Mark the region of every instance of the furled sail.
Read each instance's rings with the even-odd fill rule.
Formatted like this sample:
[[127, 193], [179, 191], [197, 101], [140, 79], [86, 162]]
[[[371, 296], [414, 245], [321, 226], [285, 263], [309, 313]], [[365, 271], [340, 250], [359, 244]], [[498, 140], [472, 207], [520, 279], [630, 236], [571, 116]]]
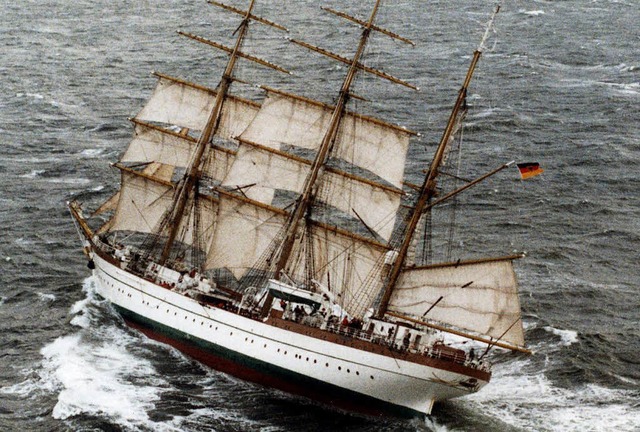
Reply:
[[[156, 122], [178, 126], [199, 131], [203, 129], [214, 106], [216, 95], [215, 90], [164, 75], [156, 74], [160, 79], [151, 97], [143, 109], [137, 114], [136, 119], [145, 121]], [[259, 104], [234, 96], [228, 96], [225, 102], [217, 132], [218, 136], [229, 139], [234, 138], [242, 132], [253, 118], [259, 109]]]
[[[255, 118], [248, 127], [240, 136], [242, 140], [256, 143], [276, 149], [281, 149], [287, 145], [313, 150], [317, 150], [329, 126], [334, 107], [312, 100], [270, 89], [267, 92], [267, 97]], [[396, 187], [401, 189], [407, 149], [411, 132], [402, 128], [385, 123], [379, 120], [347, 112], [341, 121], [341, 131], [338, 136], [331, 156], [340, 159], [369, 171]]]
[[498, 259], [434, 265], [404, 270], [392, 295], [389, 304], [389, 310], [405, 315], [420, 317], [442, 296], [442, 300], [427, 314], [426, 318], [459, 328], [501, 339], [517, 346], [524, 346], [524, 341], [517, 282], [512, 264], [513, 256]]

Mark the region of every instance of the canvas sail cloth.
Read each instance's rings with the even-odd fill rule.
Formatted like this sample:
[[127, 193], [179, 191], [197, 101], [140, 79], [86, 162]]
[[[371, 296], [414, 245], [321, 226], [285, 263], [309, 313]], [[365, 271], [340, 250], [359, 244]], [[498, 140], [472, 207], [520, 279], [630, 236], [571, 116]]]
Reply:
[[[318, 192], [316, 199], [339, 209], [353, 216], [356, 212], [366, 224], [386, 240], [391, 237], [396, 213], [400, 204], [402, 179], [410, 132], [374, 119], [346, 113], [341, 121], [340, 131], [333, 148], [331, 156], [368, 171], [382, 181], [375, 181], [335, 169], [327, 168], [317, 187]], [[284, 151], [289, 146], [312, 150], [318, 149], [329, 126], [333, 108], [329, 105], [273, 90], [268, 90], [266, 99], [257, 115], [239, 138], [241, 144], [236, 161], [224, 182], [226, 186], [256, 184], [254, 191], [249, 191], [254, 198], [266, 204], [271, 204], [275, 188], [301, 193], [309, 168], [309, 162]]]
[[524, 341], [517, 281], [510, 258], [488, 262], [475, 262], [430, 266], [405, 270], [401, 275], [397, 286], [390, 299], [389, 310], [404, 315], [420, 317], [443, 295], [443, 299], [424, 318], [495, 338], [520, 347], [524, 345]]
[[223, 194], [220, 198], [217, 220], [211, 244], [205, 265], [206, 269], [228, 268], [238, 280], [245, 275], [249, 269], [253, 267], [276, 236], [280, 231], [286, 220], [284, 212], [255, 204], [250, 200]]
[[[217, 92], [214, 90], [164, 75], [156, 74], [160, 77], [158, 83], [151, 97], [143, 109], [137, 115], [135, 119], [168, 124], [199, 131], [203, 129], [213, 109]], [[225, 101], [219, 126], [216, 135], [226, 139], [232, 139], [243, 131], [259, 110], [259, 104], [238, 97], [228, 96]]]
[[[168, 166], [184, 168], [188, 167], [196, 149], [197, 139], [187, 136], [183, 136], [170, 130], [143, 124], [136, 123], [134, 133], [134, 137], [121, 159], [121, 162], [157, 162]], [[225, 177], [234, 157], [235, 152], [215, 146], [206, 159], [203, 168], [203, 175], [220, 182]]]
[[[159, 80], [151, 98], [134, 120], [135, 126], [133, 139], [121, 159], [121, 163], [144, 163], [148, 164], [140, 173], [120, 167], [122, 171], [121, 189], [118, 193], [118, 200], [114, 215], [102, 231], [117, 231], [122, 230], [146, 233], [156, 232], [163, 216], [172, 207], [175, 184], [170, 183], [177, 167], [185, 169], [190, 165], [197, 146], [197, 139], [148, 122], [162, 123], [189, 129], [199, 130], [203, 128], [211, 112], [216, 96], [216, 91], [195, 84], [158, 74]], [[195, 211], [188, 212], [189, 216], [182, 221], [179, 231], [179, 240], [192, 245], [198, 238], [206, 244], [211, 242], [217, 205], [214, 201], [200, 195], [196, 205], [192, 197], [187, 204], [187, 208], [197, 208], [200, 234], [193, 233]], [[225, 102], [217, 136], [230, 139], [244, 129], [258, 111], [259, 105], [253, 102], [231, 96]], [[221, 181], [226, 175], [236, 153], [216, 146], [208, 154], [203, 164], [203, 175], [214, 180]]]
[[[173, 184], [161, 178], [122, 169], [121, 188], [119, 194], [119, 201], [114, 215], [109, 224], [109, 231], [130, 231], [144, 233], [153, 233], [158, 226], [164, 214], [173, 205]], [[205, 197], [200, 197], [196, 207], [198, 212], [200, 235], [204, 238], [210, 238], [213, 231], [215, 211], [215, 202]], [[182, 241], [188, 244], [194, 244], [198, 237], [193, 231], [194, 226], [193, 219], [195, 212], [190, 212], [190, 217], [184, 219], [180, 229]], [[193, 199], [190, 199], [186, 206], [194, 207]]]

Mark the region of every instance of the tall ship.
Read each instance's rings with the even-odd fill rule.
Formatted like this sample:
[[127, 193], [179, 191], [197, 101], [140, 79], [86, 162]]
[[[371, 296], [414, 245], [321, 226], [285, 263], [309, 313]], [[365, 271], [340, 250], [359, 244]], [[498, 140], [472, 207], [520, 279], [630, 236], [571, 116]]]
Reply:
[[[340, 408], [370, 414], [429, 415], [436, 402], [477, 392], [491, 380], [491, 367], [486, 356], [494, 347], [529, 353], [524, 344], [518, 286], [512, 263], [522, 255], [433, 262], [431, 235], [433, 211], [455, 201], [460, 193], [511, 165], [507, 163], [478, 178], [467, 181], [455, 173], [455, 153], [458, 149], [467, 106], [467, 91], [499, 7], [494, 12], [468, 70], [429, 166], [421, 167], [418, 174], [404, 172], [413, 131], [349, 109], [353, 102], [364, 98], [353, 91], [354, 82], [365, 73], [413, 89], [409, 83], [364, 64], [364, 53], [370, 38], [386, 36], [412, 45], [411, 41], [375, 24], [381, 1], [373, 1], [366, 20], [324, 7], [325, 12], [362, 28], [352, 56], [348, 58], [299, 40], [290, 41], [345, 65], [343, 83], [327, 94], [331, 104], [270, 87], [260, 87], [260, 99], [247, 98], [233, 90], [246, 81], [236, 75], [238, 63], [248, 61], [285, 73], [284, 68], [242, 50], [251, 26], [269, 26], [285, 31], [284, 27], [254, 14], [254, 0], [244, 10], [214, 1], [208, 2], [239, 18], [232, 47], [188, 33], [181, 34], [226, 52], [229, 57], [217, 87], [211, 88], [159, 73], [156, 90], [133, 120], [133, 139], [115, 166], [121, 174], [120, 189], [89, 215], [76, 200], [68, 203], [100, 295], [108, 300], [129, 325], [215, 369]], [[423, 179], [416, 185], [406, 180], [418, 175]]]

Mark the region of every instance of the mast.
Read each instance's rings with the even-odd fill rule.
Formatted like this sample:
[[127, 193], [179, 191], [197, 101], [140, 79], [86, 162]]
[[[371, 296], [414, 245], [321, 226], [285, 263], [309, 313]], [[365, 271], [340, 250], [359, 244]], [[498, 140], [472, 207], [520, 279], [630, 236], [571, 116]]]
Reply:
[[316, 188], [317, 181], [327, 160], [340, 128], [340, 123], [345, 111], [349, 96], [349, 91], [359, 69], [359, 61], [362, 56], [373, 27], [373, 23], [379, 8], [380, 0], [377, 0], [369, 19], [366, 23], [356, 52], [352, 60], [347, 74], [340, 91], [338, 100], [335, 106], [328, 129], [323, 138], [322, 142], [314, 160], [309, 174], [306, 179], [303, 191], [289, 220], [280, 252], [276, 262], [274, 278], [279, 279], [291, 255], [300, 222], [307, 213], [312, 203]]
[[241, 47], [247, 32], [255, 0], [251, 0], [250, 4], [238, 29], [238, 36], [219, 85], [213, 109], [198, 140], [194, 156], [177, 194], [168, 224], [168, 237], [161, 254], [159, 263], [164, 264], [169, 256], [177, 235], [185, 210], [188, 199], [197, 186], [200, 175], [200, 167], [205, 151], [218, 128], [223, 107], [228, 91], [233, 79], [233, 71], [240, 52]]
[[500, 9], [500, 4], [495, 10], [486, 29], [480, 44], [475, 51], [464, 81], [453, 108], [429, 169], [420, 190], [419, 196], [407, 223], [399, 250], [385, 283], [382, 298], [376, 314], [377, 318], [382, 318], [386, 313], [391, 296], [402, 271], [412, 239], [424, 210], [431, 198], [436, 197], [436, 179], [439, 174], [439, 169], [443, 162], [447, 145], [454, 130], [456, 120], [459, 113], [466, 101], [467, 90], [478, 62], [484, 49], [484, 44], [493, 25], [494, 20]]

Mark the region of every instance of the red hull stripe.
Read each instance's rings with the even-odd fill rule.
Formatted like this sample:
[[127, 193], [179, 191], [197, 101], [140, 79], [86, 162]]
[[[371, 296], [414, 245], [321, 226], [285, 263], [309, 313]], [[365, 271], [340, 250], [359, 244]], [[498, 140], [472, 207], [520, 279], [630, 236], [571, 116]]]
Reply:
[[244, 355], [169, 327], [118, 306], [113, 305], [129, 325], [153, 339], [171, 345], [190, 357], [216, 370], [227, 373], [242, 379], [311, 399], [327, 405], [349, 411], [373, 416], [388, 415], [404, 417], [424, 416], [424, 414], [405, 407], [391, 404], [302, 375]]

